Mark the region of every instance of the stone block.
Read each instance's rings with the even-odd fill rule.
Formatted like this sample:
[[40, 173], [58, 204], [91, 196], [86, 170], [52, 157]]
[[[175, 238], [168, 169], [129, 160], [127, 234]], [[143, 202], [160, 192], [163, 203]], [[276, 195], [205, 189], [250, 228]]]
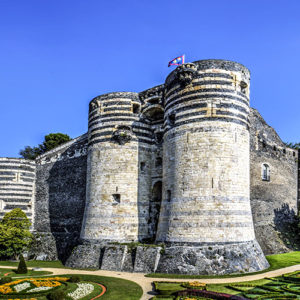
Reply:
[[65, 264], [67, 267], [78, 268], [86, 268], [99, 269], [100, 256], [101, 252], [101, 245], [97, 244], [85, 244], [83, 245], [79, 245], [73, 249], [73, 250], [70, 256], [67, 260]]
[[[126, 245], [113, 245], [105, 247], [104, 254], [102, 260], [101, 269], [106, 270], [110, 270], [121, 271], [123, 267], [126, 258], [126, 256], [128, 260], [127, 253], [128, 249]], [[129, 269], [129, 264], [127, 260], [126, 264], [126, 268], [127, 266]]]
[[134, 266], [134, 272], [141, 272], [146, 273], [155, 272], [157, 267], [158, 262], [160, 258], [160, 253], [162, 249], [161, 247], [146, 247], [138, 246], [136, 250], [136, 254]]

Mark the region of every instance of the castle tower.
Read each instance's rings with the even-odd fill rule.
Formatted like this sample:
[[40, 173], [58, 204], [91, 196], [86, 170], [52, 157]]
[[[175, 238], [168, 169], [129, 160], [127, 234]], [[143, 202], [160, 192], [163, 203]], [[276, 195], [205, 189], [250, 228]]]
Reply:
[[88, 153], [87, 182], [87, 192], [85, 212], [81, 234], [81, 239], [89, 241], [115, 241], [122, 242], [137, 241], [139, 234], [138, 185], [139, 164], [138, 161], [138, 140], [136, 136], [133, 132], [133, 125], [138, 121], [140, 108], [140, 102], [137, 93], [116, 92], [99, 96], [95, 98], [90, 102], [89, 114], [89, 125], [88, 132], [89, 136]]
[[157, 236], [157, 242], [165, 242], [167, 246], [166, 254], [159, 264], [158, 272], [203, 274], [208, 273], [227, 273], [259, 270], [268, 266], [259, 245], [255, 240], [250, 204], [249, 173], [249, 95], [250, 75], [248, 69], [235, 62], [220, 60], [204, 60], [185, 64], [175, 69], [166, 79], [164, 104], [165, 114], [165, 129], [163, 151], [163, 197]]

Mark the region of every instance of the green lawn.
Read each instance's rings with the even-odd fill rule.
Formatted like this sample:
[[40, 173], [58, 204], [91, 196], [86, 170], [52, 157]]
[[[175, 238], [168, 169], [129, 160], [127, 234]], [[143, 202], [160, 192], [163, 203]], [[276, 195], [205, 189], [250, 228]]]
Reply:
[[298, 264], [300, 264], [300, 251], [296, 251], [292, 252], [266, 256], [270, 266], [269, 268], [262, 271], [250, 273], [229, 274], [225, 275], [192, 275], [172, 274], [156, 273], [152, 273], [145, 275], [146, 277], [157, 278], [169, 278], [188, 279], [192, 279], [219, 278], [223, 278], [236, 277], [245, 276], [262, 273], [286, 267]]
[[9, 273], [7, 276], [9, 277], [13, 277], [30, 276], [36, 276], [52, 274], [52, 272], [42, 271], [37, 271], [27, 270], [29, 271], [25, 274], [16, 274], [15, 272], [16, 268], [11, 269], [5, 268], [0, 268], [0, 277], [4, 276], [4, 274]]
[[[39, 261], [33, 260], [31, 261], [26, 261], [26, 265], [29, 267], [52, 268], [67, 268], [60, 262], [62, 261]], [[17, 261], [0, 261], [0, 266], [15, 266], [17, 267], [19, 262]]]

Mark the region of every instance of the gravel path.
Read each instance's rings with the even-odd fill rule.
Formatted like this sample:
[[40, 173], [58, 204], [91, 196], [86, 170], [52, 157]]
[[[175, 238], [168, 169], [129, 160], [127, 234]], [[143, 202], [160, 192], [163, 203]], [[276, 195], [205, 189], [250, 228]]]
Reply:
[[[283, 274], [300, 270], [300, 264], [260, 274], [244, 276], [240, 277], [224, 278], [198, 279], [181, 279], [159, 278], [151, 278], [145, 277], [143, 273], [133, 273], [110, 271], [100, 270], [94, 271], [90, 271], [70, 269], [56, 268], [42, 268], [42, 270], [51, 272], [55, 275], [70, 274], [81, 274], [96, 275], [114, 277], [130, 280], [135, 282], [141, 286], [143, 290], [143, 297], [139, 300], [143, 300], [150, 299], [154, 295], [152, 291], [152, 281], [166, 281], [181, 282], [192, 281], [196, 280], [201, 282], [210, 284], [215, 283], [228, 283], [249, 281], [263, 279], [267, 277], [274, 277], [279, 276]], [[0, 266], [0, 268], [13, 268], [11, 267]]]

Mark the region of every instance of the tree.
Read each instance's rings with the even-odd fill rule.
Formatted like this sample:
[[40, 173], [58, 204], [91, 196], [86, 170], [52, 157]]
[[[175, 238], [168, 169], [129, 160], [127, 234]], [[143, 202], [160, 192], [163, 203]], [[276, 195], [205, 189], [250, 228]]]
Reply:
[[300, 143], [294, 143], [288, 142], [290, 143], [284, 143], [287, 147], [296, 149], [300, 149]]
[[66, 142], [71, 140], [71, 139], [68, 135], [60, 133], [50, 133], [44, 137], [44, 139], [43, 143], [35, 147], [27, 146], [22, 150], [18, 151], [22, 158], [33, 160], [38, 156], [62, 144]]
[[14, 256], [16, 260], [20, 253], [27, 249], [31, 243], [32, 239], [32, 235], [29, 230], [31, 224], [26, 215], [20, 208], [16, 208], [11, 211], [5, 214], [3, 218], [0, 223], [0, 256], [8, 258], [8, 257]]
[[26, 264], [26, 263], [22, 254], [20, 254], [18, 267], [16, 271], [16, 274], [26, 274], [28, 271]]

